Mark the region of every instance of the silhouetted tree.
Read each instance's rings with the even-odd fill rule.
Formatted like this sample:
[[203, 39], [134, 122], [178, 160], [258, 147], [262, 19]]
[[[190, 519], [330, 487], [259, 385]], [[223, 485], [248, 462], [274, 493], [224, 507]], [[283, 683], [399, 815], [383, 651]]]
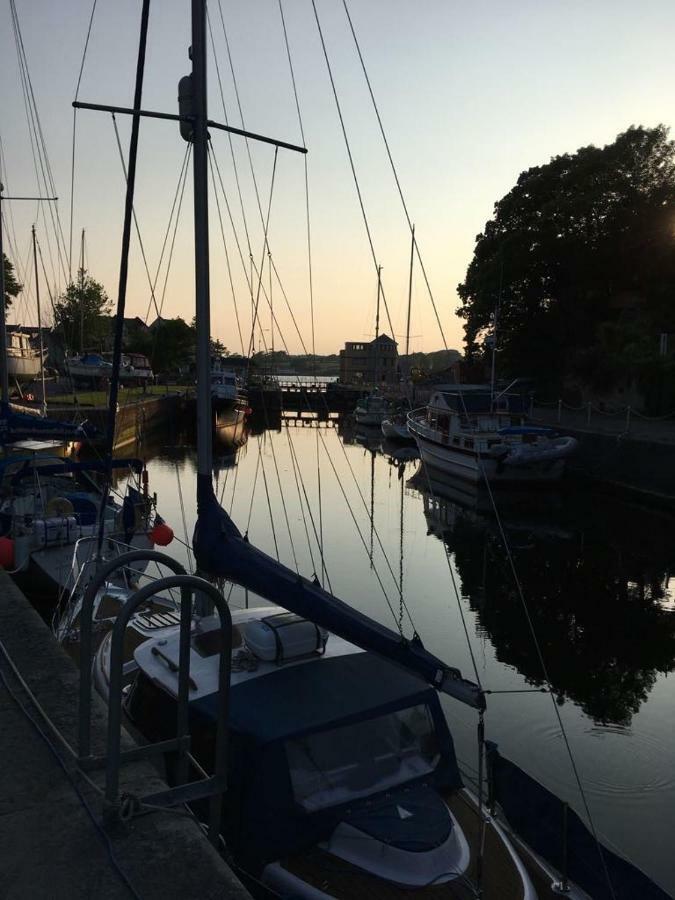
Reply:
[[14, 266], [3, 252], [4, 279], [5, 287], [5, 307], [8, 309], [12, 302], [12, 298], [16, 297], [22, 291], [23, 286], [17, 282], [14, 272]]
[[65, 345], [70, 350], [83, 351], [92, 347], [99, 348], [111, 332], [111, 322], [110, 313], [112, 305], [102, 285], [89, 275], [88, 271], [82, 268], [78, 272], [77, 280], [69, 283], [64, 292], [57, 300], [54, 305], [55, 328], [61, 335]]
[[[658, 331], [675, 331], [675, 309], [671, 300], [675, 277], [675, 147], [663, 125], [653, 128], [631, 127], [604, 148], [585, 147], [523, 172], [512, 190], [495, 204], [494, 215], [477, 238], [474, 256], [458, 292], [463, 305], [456, 313], [465, 320], [466, 355], [475, 356], [485, 349], [481, 342], [500, 298], [499, 320], [500, 371], [505, 375], [529, 374], [551, 381], [571, 372], [611, 382], [626, 366], [626, 354], [636, 366], [653, 359], [658, 352]], [[611, 337], [604, 328], [608, 322], [613, 329]], [[607, 353], [607, 337], [615, 350]]]

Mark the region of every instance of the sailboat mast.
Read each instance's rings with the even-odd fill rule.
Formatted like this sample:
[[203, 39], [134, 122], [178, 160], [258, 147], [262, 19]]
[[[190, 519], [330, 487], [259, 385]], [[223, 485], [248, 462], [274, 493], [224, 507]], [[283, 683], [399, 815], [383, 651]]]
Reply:
[[44, 353], [41, 311], [38, 270], [35, 225], [32, 225], [32, 239], [34, 263], [35, 275], [35, 285], [38, 323], [39, 339], [40, 362], [41, 384], [42, 393], [41, 410], [43, 415], [46, 415], [46, 395], [44, 365]]
[[206, 40], [206, 0], [192, 0], [192, 45], [191, 49], [192, 67], [193, 158], [194, 202], [196, 324], [197, 422], [198, 475], [211, 479], [212, 464], [210, 365], [209, 250], [208, 204], [208, 159]]
[[406, 397], [408, 404], [412, 407], [410, 376], [411, 369], [409, 355], [411, 308], [414, 259], [415, 249], [415, 227], [413, 223], [412, 227], [411, 250], [409, 273], [409, 283], [407, 312], [406, 329], [405, 352], [407, 371], [402, 373], [405, 380], [404, 387]]
[[85, 318], [84, 309], [84, 252], [85, 230], [83, 227], [81, 235], [80, 261], [79, 270], [79, 290], [80, 312], [80, 353], [84, 353], [84, 322]]
[[379, 377], [378, 367], [379, 361], [379, 341], [378, 343], [379, 333], [380, 305], [381, 291], [381, 274], [382, 266], [378, 265], [377, 274], [378, 279], [377, 288], [376, 320], [375, 327], [375, 343], [374, 366], [374, 378], [376, 386], [379, 384]]
[[9, 385], [7, 355], [7, 343], [5, 297], [4, 257], [2, 235], [2, 196], [3, 186], [0, 182], [0, 384], [2, 392], [2, 399], [5, 403], [9, 403]]
[[415, 247], [415, 227], [413, 224], [412, 229], [411, 251], [409, 277], [408, 304], [407, 309], [406, 335], [405, 352], [406, 358], [409, 354], [410, 325], [411, 313], [412, 283], [413, 279], [413, 271]]

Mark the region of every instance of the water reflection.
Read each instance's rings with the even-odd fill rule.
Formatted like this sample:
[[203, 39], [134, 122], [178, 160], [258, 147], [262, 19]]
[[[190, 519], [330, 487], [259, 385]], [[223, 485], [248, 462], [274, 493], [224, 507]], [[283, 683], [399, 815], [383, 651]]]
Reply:
[[[659, 674], [673, 670], [675, 658], [675, 618], [671, 613], [673, 597], [669, 587], [675, 554], [670, 538], [673, 523], [671, 518], [613, 498], [568, 489], [564, 493], [496, 494], [502, 525], [558, 702], [570, 698], [598, 723], [626, 726], [648, 696]], [[488, 493], [431, 476], [422, 467], [407, 484], [421, 494], [428, 533], [445, 542], [453, 556], [464, 594], [501, 662], [514, 667], [533, 685], [542, 685], [542, 671], [504, 547], [502, 536]]]

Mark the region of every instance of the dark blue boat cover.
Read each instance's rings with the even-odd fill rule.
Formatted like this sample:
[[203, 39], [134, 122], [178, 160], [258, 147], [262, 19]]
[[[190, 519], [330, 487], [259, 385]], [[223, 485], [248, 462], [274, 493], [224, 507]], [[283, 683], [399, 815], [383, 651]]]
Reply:
[[[364, 652], [289, 665], [231, 687], [228, 718], [228, 789], [224, 825], [228, 846], [243, 868], [257, 875], [267, 863], [310, 848], [328, 838], [338, 823], [356, 818], [362, 827], [376, 805], [400, 793], [400, 803], [408, 813], [421, 814], [421, 804], [431, 809], [430, 795], [417, 793], [424, 783], [431, 789], [450, 789], [462, 787], [452, 739], [436, 691], [397, 666]], [[295, 796], [286, 746], [310, 734], [314, 735], [364, 723], [396, 711], [425, 705], [433, 723], [439, 755], [435, 768], [426, 774], [387, 788], [373, 786], [373, 793], [345, 798], [323, 808], [308, 808]], [[191, 730], [198, 742], [201, 735], [213, 733], [215, 695], [190, 702]], [[417, 832], [427, 841], [439, 840], [443, 825], [435, 820], [434, 826]], [[378, 822], [371, 821], [369, 827], [383, 829], [388, 826], [377, 814]], [[403, 840], [406, 829], [401, 829], [396, 836]]]
[[81, 440], [85, 438], [94, 436], [96, 429], [91, 423], [85, 422], [79, 425], [46, 418], [28, 413], [24, 413], [13, 411], [7, 402], [0, 402], [0, 443], [4, 444], [14, 441], [34, 439], [70, 439]]
[[[12, 469], [12, 480], [19, 480], [25, 477], [32, 477], [36, 471], [43, 475], [52, 474], [79, 473], [105, 473], [110, 463], [102, 460], [75, 461], [70, 459], [55, 457], [21, 457], [11, 456], [0, 461], [0, 480], [4, 477], [6, 468]], [[136, 458], [126, 458], [112, 460], [112, 469], [129, 469], [138, 475], [143, 469], [143, 461]], [[21, 467], [17, 468], [21, 462]]]
[[418, 637], [408, 640], [356, 610], [325, 590], [315, 581], [309, 581], [256, 548], [243, 538], [231, 519], [218, 503], [213, 492], [210, 475], [198, 475], [198, 516], [193, 539], [194, 553], [199, 570], [214, 576], [226, 578], [279, 605], [308, 619], [364, 649], [385, 657], [417, 675], [439, 690], [475, 708], [484, 709], [484, 695], [477, 685], [463, 678], [458, 669], [449, 666], [427, 651]]
[[[500, 755], [494, 742], [487, 742], [488, 771], [491, 778], [496, 798], [511, 826], [533, 850], [558, 870], [562, 868], [562, 854], [563, 802], [513, 763]], [[567, 837], [568, 877], [595, 900], [673, 900], [641, 871], [603, 846], [599, 847], [590, 831], [586, 827], [576, 813], [567, 809]], [[613, 893], [608, 884], [607, 873], [611, 882]]]
[[[357, 652], [352, 654], [305, 661], [298, 665], [282, 666], [269, 674], [258, 676], [231, 687], [228, 723], [232, 730], [253, 736], [260, 743], [300, 736], [336, 725], [353, 723], [376, 708], [382, 715], [394, 708], [427, 703], [434, 691], [408, 672], [372, 654]], [[218, 695], [214, 693], [191, 702], [191, 708], [216, 721]]]

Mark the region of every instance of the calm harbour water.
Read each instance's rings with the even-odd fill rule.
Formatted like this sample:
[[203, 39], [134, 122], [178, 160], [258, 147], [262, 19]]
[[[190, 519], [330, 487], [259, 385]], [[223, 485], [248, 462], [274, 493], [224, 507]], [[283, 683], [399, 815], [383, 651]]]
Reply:
[[[512, 574], [498, 524], [485, 494], [422, 473], [419, 461], [395, 462], [382, 446], [377, 434], [360, 435], [346, 424], [336, 428], [253, 429], [235, 453], [232, 447], [233, 429], [223, 429], [216, 444], [214, 474], [218, 495], [238, 526], [257, 546], [309, 577], [322, 571], [313, 531], [322, 530], [326, 569], [334, 594], [394, 628], [401, 615], [404, 632], [411, 637], [414, 626], [429, 649], [473, 679], [472, 653], [482, 686], [497, 692], [488, 698], [485, 735], [498, 743], [502, 752], [581, 812], [581, 803], [553, 706], [556, 702], [571, 744], [596, 828], [609, 846], [619, 850], [675, 895], [675, 868], [666, 837], [675, 832], [675, 679], [669, 676], [675, 666], [675, 517], [564, 481], [555, 491], [495, 495], [503, 526], [555, 696], [532, 691], [543, 682], [541, 665]], [[196, 454], [191, 438], [172, 435], [146, 447], [151, 490], [158, 493], [158, 509], [181, 540], [189, 542], [195, 519]], [[445, 706], [460, 758], [471, 772], [476, 762], [476, 713], [449, 699]], [[188, 550], [175, 539], [168, 550], [189, 565]], [[408, 613], [399, 609], [398, 585], [401, 579]], [[231, 604], [244, 605], [244, 591], [235, 587]], [[305, 492], [315, 521], [307, 515]], [[387, 606], [378, 574], [392, 606]]]

